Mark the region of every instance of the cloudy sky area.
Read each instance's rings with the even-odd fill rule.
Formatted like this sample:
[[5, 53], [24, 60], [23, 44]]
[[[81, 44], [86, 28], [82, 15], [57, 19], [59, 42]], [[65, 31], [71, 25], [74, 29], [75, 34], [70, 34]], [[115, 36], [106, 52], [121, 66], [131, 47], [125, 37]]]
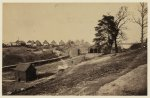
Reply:
[[[68, 40], [79, 40], [83, 39], [88, 42], [92, 43], [93, 39], [95, 35], [94, 34], [96, 33], [94, 27], [98, 24], [98, 20], [102, 18], [102, 15], [109, 13], [109, 14], [114, 15], [115, 15], [121, 6], [127, 6], [129, 11], [130, 17], [131, 15], [138, 16], [138, 12], [137, 11], [139, 4], [140, 3], [75, 3], [69, 4], [56, 3], [58, 4], [50, 3], [41, 3], [19, 4], [5, 4], [7, 3], [3, 4], [3, 41], [6, 42], [12, 42], [16, 41], [19, 37], [20, 40], [28, 41], [29, 40], [38, 40], [42, 41], [46, 40], [50, 42], [54, 39], [57, 43], [61, 40], [67, 41]], [[127, 38], [126, 42], [136, 42], [140, 41], [140, 30], [138, 25], [131, 22], [129, 22], [126, 24], [128, 28], [129, 29], [125, 31]]]

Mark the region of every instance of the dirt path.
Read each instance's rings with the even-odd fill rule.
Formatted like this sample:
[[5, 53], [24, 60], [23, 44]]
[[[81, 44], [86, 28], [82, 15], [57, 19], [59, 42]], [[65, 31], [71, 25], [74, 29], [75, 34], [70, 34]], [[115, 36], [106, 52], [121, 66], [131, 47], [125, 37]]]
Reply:
[[80, 67], [85, 65], [88, 64], [94, 64], [103, 62], [111, 58], [111, 56], [110, 55], [106, 55], [108, 56], [101, 57], [87, 61], [82, 62], [76, 65], [73, 65], [68, 71], [65, 75], [68, 75], [74, 73], [74, 71]]

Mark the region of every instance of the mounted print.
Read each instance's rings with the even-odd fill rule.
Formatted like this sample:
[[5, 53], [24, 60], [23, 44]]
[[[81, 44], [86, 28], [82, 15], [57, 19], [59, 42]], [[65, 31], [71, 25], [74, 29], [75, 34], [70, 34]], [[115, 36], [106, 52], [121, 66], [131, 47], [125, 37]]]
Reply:
[[147, 50], [148, 6], [148, 2], [126, 2], [122, 3], [112, 2], [102, 3], [104, 2], [90, 3], [58, 3], [52, 2], [50, 3], [3, 3], [2, 24], [3, 26], [2, 35], [2, 95], [8, 96], [17, 95], [35, 95], [58, 96], [69, 96], [67, 95], [80, 96], [137, 96], [141, 95], [146, 96], [147, 94]]

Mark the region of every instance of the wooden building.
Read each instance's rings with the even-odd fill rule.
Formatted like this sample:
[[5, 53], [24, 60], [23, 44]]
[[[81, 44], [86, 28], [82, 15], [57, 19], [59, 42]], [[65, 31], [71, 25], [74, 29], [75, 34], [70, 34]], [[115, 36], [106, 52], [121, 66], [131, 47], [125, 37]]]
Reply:
[[20, 82], [21, 81], [25, 81], [25, 82], [33, 80], [37, 78], [36, 74], [36, 70], [34, 66], [31, 64], [20, 64], [16, 66], [15, 71], [15, 75], [16, 81]]
[[16, 41], [17, 46], [25, 46], [26, 45], [25, 41], [19, 40]]
[[101, 48], [94, 45], [90, 47], [89, 46], [88, 53], [101, 53]]
[[35, 42], [33, 40], [29, 40], [26, 44], [28, 46], [33, 47], [33, 46]]
[[72, 57], [74, 57], [80, 55], [80, 49], [75, 47], [71, 47], [69, 52], [69, 56]]

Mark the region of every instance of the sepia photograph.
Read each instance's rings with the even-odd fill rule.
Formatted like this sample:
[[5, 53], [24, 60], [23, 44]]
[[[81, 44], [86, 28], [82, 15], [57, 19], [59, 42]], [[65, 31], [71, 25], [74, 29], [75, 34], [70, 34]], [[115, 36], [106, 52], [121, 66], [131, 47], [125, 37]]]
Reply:
[[122, 3], [116, 2], [80, 3], [63, 3], [59, 2], [39, 3], [2, 3], [2, 76], [2, 96], [12, 96], [17, 95], [21, 96], [28, 95], [65, 96], [142, 96], [148, 96], [147, 70], [147, 59], [148, 55], [147, 51], [148, 25], [148, 2], [126, 2]]

